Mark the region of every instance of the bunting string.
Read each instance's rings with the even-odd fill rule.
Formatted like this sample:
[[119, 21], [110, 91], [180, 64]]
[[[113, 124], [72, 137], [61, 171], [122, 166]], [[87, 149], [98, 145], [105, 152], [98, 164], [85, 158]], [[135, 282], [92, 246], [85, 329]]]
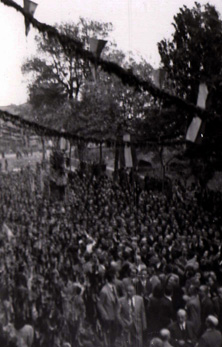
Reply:
[[[99, 139], [94, 137], [82, 136], [78, 135], [65, 131], [61, 131], [39, 124], [39, 123], [22, 118], [22, 116], [14, 115], [6, 111], [0, 110], [0, 118], [5, 122], [10, 122], [16, 126], [20, 128], [27, 129], [30, 131], [32, 131], [39, 136], [52, 137], [60, 138], [64, 138], [73, 142], [77, 144], [82, 142], [87, 143], [93, 143], [99, 145], [105, 143], [108, 147], [112, 147], [116, 145], [124, 146], [124, 142], [119, 139], [117, 140], [113, 138]], [[140, 141], [134, 141], [130, 140], [129, 144], [133, 145], [136, 147], [142, 147], [154, 145], [169, 146], [182, 145], [186, 143], [186, 141], [178, 138], [172, 141], [165, 141], [161, 139], [153, 138], [151, 141], [149, 137], [149, 140], [144, 139]]]
[[37, 20], [30, 14], [25, 12], [23, 8], [17, 4], [12, 0], [1, 0], [1, 3], [5, 5], [13, 8], [22, 14], [39, 32], [48, 34], [48, 37], [55, 38], [60, 42], [64, 49], [68, 49], [72, 51], [83, 59], [88, 60], [96, 66], [100, 66], [103, 71], [108, 73], [113, 74], [120, 78], [123, 84], [133, 87], [140, 92], [149, 92], [154, 98], [158, 98], [161, 100], [167, 100], [179, 108], [185, 110], [185, 111], [194, 113], [199, 116], [202, 120], [211, 119], [219, 116], [188, 102], [181, 98], [155, 86], [151, 81], [146, 81], [142, 80], [137, 76], [133, 74], [132, 70], [127, 70], [123, 68], [119, 65], [113, 62], [107, 61], [97, 57], [91, 52], [84, 49], [82, 42], [75, 39], [67, 36], [63, 34], [59, 33], [57, 29], [49, 25], [42, 23]]

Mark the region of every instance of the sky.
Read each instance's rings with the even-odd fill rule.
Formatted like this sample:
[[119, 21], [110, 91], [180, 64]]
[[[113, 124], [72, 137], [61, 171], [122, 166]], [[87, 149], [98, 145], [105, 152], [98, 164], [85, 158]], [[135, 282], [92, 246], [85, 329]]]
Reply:
[[[117, 43], [118, 48], [126, 52], [132, 51], [134, 56], [141, 56], [147, 60], [151, 65], [157, 68], [159, 66], [160, 60], [157, 47], [157, 43], [164, 38], [170, 38], [173, 31], [173, 17], [184, 4], [191, 9], [196, 1], [193, 0], [34, 0], [38, 5], [35, 14], [35, 18], [40, 21], [52, 25], [56, 23], [75, 21], [77, 23], [79, 16], [104, 22], [112, 22], [114, 29], [113, 33], [109, 39]], [[28, 97], [26, 77], [21, 74], [21, 64], [29, 57], [36, 54], [34, 38], [37, 32], [32, 26], [27, 38], [25, 35], [24, 17], [12, 8], [6, 6], [0, 2], [0, 40], [1, 44], [0, 63], [0, 106], [12, 104], [20, 104], [26, 102]], [[199, 3], [204, 4], [207, 2], [215, 6], [222, 18], [222, 0], [207, 0], [209, 1], [198, 0]], [[23, 6], [23, 0], [13, 0], [22, 6]]]

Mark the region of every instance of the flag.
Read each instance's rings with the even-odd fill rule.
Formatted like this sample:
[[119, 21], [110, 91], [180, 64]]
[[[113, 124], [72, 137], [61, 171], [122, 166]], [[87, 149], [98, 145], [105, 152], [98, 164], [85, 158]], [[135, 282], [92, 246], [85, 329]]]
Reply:
[[[198, 133], [200, 133], [202, 127], [204, 130], [204, 125], [201, 119], [202, 118], [200, 118], [196, 116], [192, 120], [187, 131], [186, 138], [186, 140], [193, 142], [197, 141]], [[206, 102], [208, 94], [208, 89], [206, 84], [204, 83], [200, 83], [199, 88], [197, 102], [197, 106], [203, 109], [207, 108], [206, 107]]]
[[[105, 46], [107, 42], [106, 40], [101, 40], [94, 38], [89, 38], [89, 40], [90, 50], [97, 59], [99, 58], [101, 54], [103, 49]], [[93, 78], [96, 82], [97, 76], [97, 68], [96, 64], [91, 64], [91, 66]]]
[[[63, 151], [67, 150], [67, 140], [63, 137], [61, 137], [59, 141], [59, 145], [61, 150]], [[61, 132], [65, 132], [65, 130], [63, 129], [61, 129]]]
[[30, 188], [31, 192], [34, 192], [35, 190], [35, 179], [34, 174], [31, 173], [29, 177], [30, 179]]
[[44, 189], [44, 179], [45, 177], [44, 172], [42, 168], [40, 168], [39, 175], [39, 188], [42, 193]]
[[190, 125], [187, 131], [186, 138], [186, 140], [193, 142], [195, 142], [196, 139], [201, 125], [202, 121], [199, 117], [194, 117], [192, 120]]
[[123, 136], [123, 140], [125, 144], [124, 145], [124, 155], [125, 163], [125, 167], [133, 167], [133, 162], [131, 149], [130, 142], [130, 134], [127, 134]]
[[13, 233], [10, 228], [9, 228], [5, 222], [4, 222], [2, 227], [2, 231], [6, 236], [9, 242], [10, 241], [12, 241], [10, 240], [14, 237]]
[[[35, 11], [38, 5], [34, 2], [29, 0], [24, 0], [24, 8], [25, 12], [33, 16], [34, 16]], [[25, 25], [26, 29], [25, 32], [26, 36], [28, 35], [30, 28], [30, 24], [28, 19], [26, 17], [25, 19]]]
[[117, 168], [131, 168], [136, 166], [136, 161], [137, 163], [136, 156], [136, 152], [134, 147], [131, 143], [131, 135], [129, 134], [125, 134], [122, 139], [123, 141], [118, 150], [118, 155], [116, 159], [114, 160], [117, 160]]
[[164, 69], [160, 68], [156, 70], [153, 70], [152, 75], [153, 82], [156, 87], [162, 89], [164, 81], [165, 81], [166, 75], [166, 71]]
[[60, 140], [60, 149], [64, 151], [67, 149], [67, 140], [63, 137], [61, 137]]
[[206, 107], [206, 102], [208, 94], [208, 89], [206, 84], [204, 83], [200, 83], [199, 88], [197, 103], [197, 106], [203, 109], [207, 108]]
[[94, 55], [97, 58], [99, 58], [101, 54], [103, 49], [105, 46], [107, 42], [106, 40], [101, 40], [94, 38], [89, 38], [90, 50]]

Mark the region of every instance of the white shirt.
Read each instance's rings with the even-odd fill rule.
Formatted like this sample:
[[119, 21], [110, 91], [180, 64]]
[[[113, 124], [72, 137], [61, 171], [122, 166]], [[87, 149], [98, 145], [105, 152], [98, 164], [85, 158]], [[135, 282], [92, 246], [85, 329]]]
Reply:
[[180, 326], [181, 330], [185, 330], [186, 328], [185, 321], [182, 325], [181, 323]]
[[132, 307], [135, 308], [135, 298], [133, 295], [133, 297], [128, 299], [128, 302], [131, 307], [131, 303], [132, 303]]

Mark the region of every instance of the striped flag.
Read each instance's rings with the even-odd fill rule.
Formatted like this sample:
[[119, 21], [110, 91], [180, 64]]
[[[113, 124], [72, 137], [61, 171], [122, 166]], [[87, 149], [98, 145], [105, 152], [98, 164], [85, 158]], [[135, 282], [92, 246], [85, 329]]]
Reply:
[[[187, 141], [196, 142], [197, 140], [198, 134], [200, 133], [201, 129], [204, 125], [201, 119], [197, 116], [192, 119], [192, 120], [187, 131], [186, 138]], [[208, 89], [206, 83], [200, 83], [199, 88], [198, 96], [197, 101], [197, 106], [203, 109], [207, 108], [206, 107], [206, 103], [208, 94]]]

